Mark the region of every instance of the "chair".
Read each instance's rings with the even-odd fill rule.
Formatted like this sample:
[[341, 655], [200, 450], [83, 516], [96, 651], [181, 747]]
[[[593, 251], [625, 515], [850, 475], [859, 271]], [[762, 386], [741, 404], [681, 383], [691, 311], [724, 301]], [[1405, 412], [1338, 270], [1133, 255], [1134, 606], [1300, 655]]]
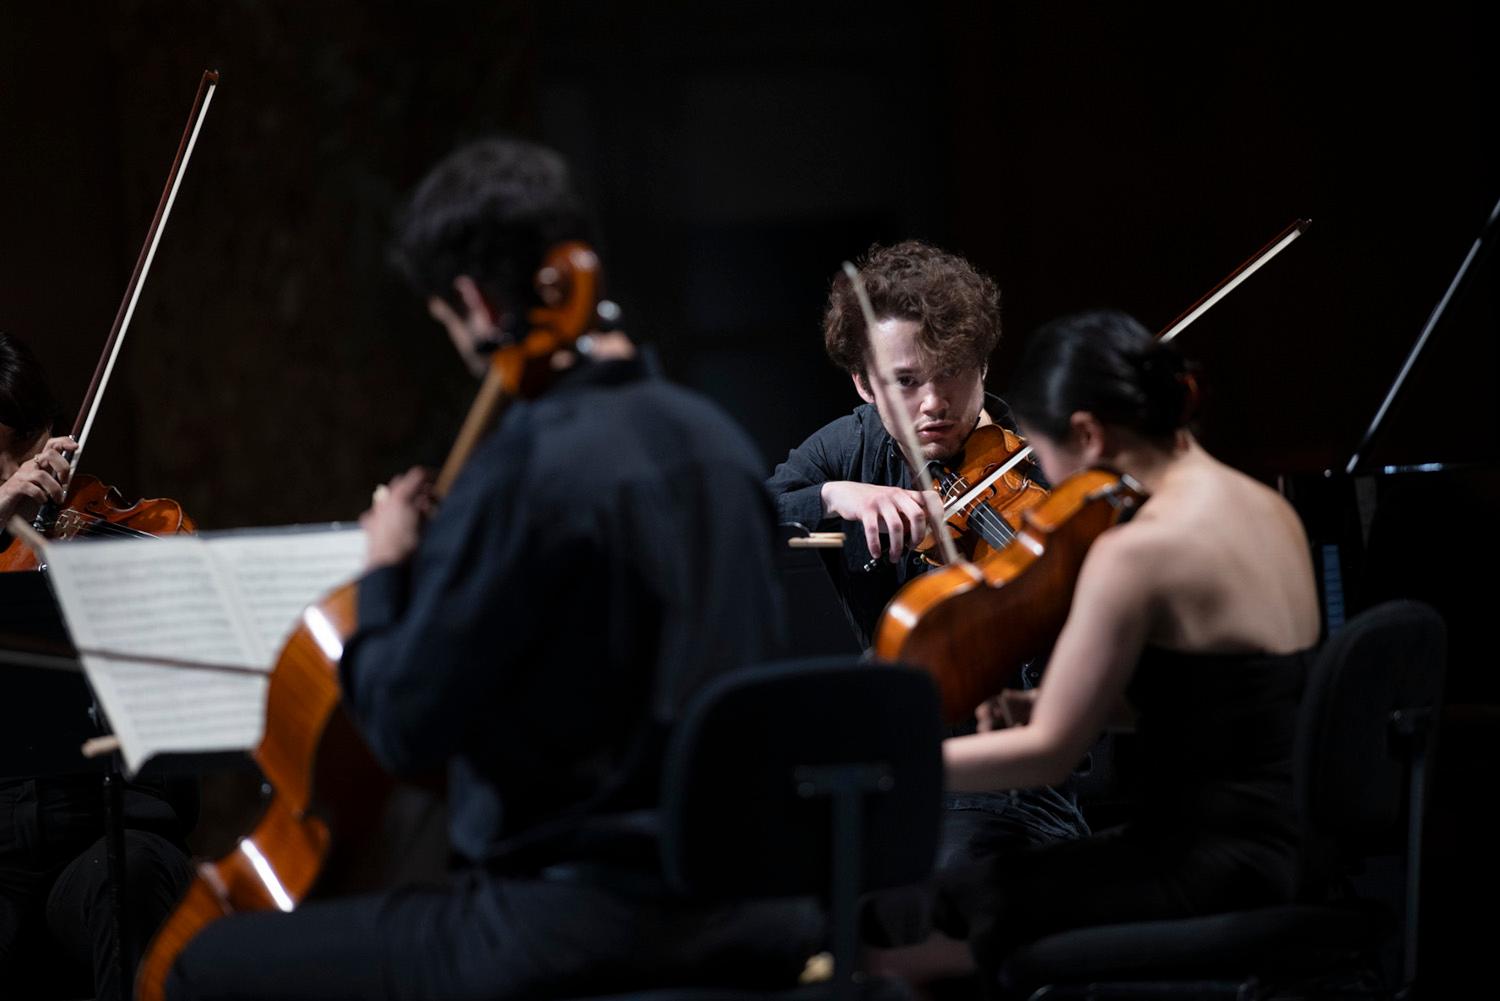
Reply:
[[607, 1001], [684, 1001], [746, 999], [786, 1001], [907, 996], [904, 987], [893, 982], [864, 982], [858, 975], [857, 901], [862, 892], [915, 882], [927, 875], [936, 851], [942, 778], [940, 709], [935, 688], [925, 673], [840, 657], [791, 662], [742, 670], [709, 685], [692, 702], [673, 733], [666, 752], [661, 799], [661, 855], [668, 882], [675, 891], [702, 899], [752, 899], [817, 895], [827, 908], [834, 964], [830, 981], [768, 994], [703, 986], [614, 996]]
[[1417, 974], [1417, 921], [1428, 758], [1445, 669], [1445, 628], [1435, 611], [1415, 602], [1392, 602], [1367, 610], [1329, 638], [1309, 676], [1299, 719], [1295, 767], [1297, 797], [1313, 856], [1340, 885], [1368, 859], [1405, 851], [1398, 983], [1386, 984], [1380, 970], [1382, 950], [1392, 943], [1389, 908], [1358, 897], [1332, 901], [1324, 882], [1308, 884], [1317, 901], [1186, 919], [1082, 928], [1051, 935], [1016, 950], [999, 969], [997, 987], [1004, 997], [1107, 999], [1179, 997], [1259, 998], [1294, 984], [1315, 990], [1320, 983], [1376, 994], [1404, 994]]

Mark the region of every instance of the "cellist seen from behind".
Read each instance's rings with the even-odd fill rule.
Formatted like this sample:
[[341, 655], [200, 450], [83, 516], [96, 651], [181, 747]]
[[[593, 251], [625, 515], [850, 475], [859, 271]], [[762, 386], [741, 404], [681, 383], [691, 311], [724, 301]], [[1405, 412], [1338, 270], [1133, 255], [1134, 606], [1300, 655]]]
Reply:
[[[801, 909], [692, 904], [667, 896], [650, 835], [614, 833], [611, 816], [655, 807], [662, 733], [685, 698], [709, 677], [774, 655], [781, 627], [771, 557], [772, 521], [755, 451], [742, 432], [706, 400], [655, 377], [650, 360], [620, 331], [599, 330], [557, 365], [566, 369], [540, 398], [513, 404], [474, 454], [430, 518], [426, 475], [416, 470], [397, 476], [363, 518], [370, 566], [360, 585], [360, 627], [340, 663], [346, 701], [377, 757], [394, 772], [447, 771], [451, 845], [461, 864], [443, 885], [308, 904], [292, 912], [233, 916], [209, 926], [183, 951], [167, 984], [173, 1000], [242, 998], [495, 999], [606, 993], [707, 973], [752, 984], [793, 983], [816, 929], [802, 924]], [[548, 149], [499, 138], [464, 147], [439, 164], [419, 187], [399, 225], [396, 249], [402, 267], [470, 369], [483, 372], [485, 349], [523, 328], [537, 267], [550, 246], [587, 235], [564, 161]]]

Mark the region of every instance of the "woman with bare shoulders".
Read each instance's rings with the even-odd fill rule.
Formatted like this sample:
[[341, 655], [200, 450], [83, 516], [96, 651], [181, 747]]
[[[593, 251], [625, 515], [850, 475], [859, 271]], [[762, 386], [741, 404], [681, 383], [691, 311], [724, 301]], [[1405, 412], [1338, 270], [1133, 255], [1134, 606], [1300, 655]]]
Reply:
[[[1294, 511], [1273, 491], [1211, 457], [1186, 429], [1196, 390], [1182, 360], [1123, 313], [1095, 312], [1058, 320], [1032, 337], [1008, 397], [1018, 421], [1052, 482], [1099, 464], [1136, 478], [1150, 496], [1133, 519], [1105, 532], [1088, 551], [1069, 614], [1025, 723], [947, 740], [944, 751], [948, 786], [954, 789], [1025, 787], [1055, 782], [1067, 775], [1100, 732], [1124, 708], [1135, 716], [1138, 816], [1128, 826], [1085, 839], [1016, 853], [944, 879], [936, 892], [938, 923], [951, 937], [881, 954], [881, 964], [919, 979], [1000, 963], [1017, 945], [1061, 929], [1122, 921], [1172, 918], [1286, 902], [1296, 890], [1298, 842], [1291, 787], [1294, 720], [1310, 652], [1320, 636], [1318, 605], [1307, 541]], [[987, 725], [999, 714], [985, 707], [979, 717]]]

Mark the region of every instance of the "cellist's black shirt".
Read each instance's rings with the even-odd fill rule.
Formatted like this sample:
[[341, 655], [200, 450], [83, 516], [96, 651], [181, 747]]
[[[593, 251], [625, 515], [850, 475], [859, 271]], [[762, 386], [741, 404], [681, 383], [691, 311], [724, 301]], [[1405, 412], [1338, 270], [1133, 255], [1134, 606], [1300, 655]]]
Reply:
[[653, 805], [658, 764], [647, 735], [672, 718], [683, 698], [706, 679], [778, 653], [782, 614], [772, 563], [773, 518], [757, 452], [742, 431], [705, 399], [652, 376], [640, 358], [580, 365], [538, 400], [515, 404], [467, 464], [410, 562], [367, 574], [360, 590], [360, 628], [342, 660], [346, 697], [378, 758], [398, 773], [448, 767], [452, 844], [468, 860], [486, 864], [509, 850], [508, 838], [554, 827], [629, 771], [631, 792], [611, 797], [610, 810]]

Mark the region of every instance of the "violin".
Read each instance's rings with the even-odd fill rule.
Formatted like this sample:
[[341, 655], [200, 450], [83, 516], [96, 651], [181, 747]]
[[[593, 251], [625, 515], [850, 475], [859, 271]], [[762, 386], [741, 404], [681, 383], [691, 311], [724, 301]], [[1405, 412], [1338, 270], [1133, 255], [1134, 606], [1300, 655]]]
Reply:
[[[57, 512], [46, 536], [52, 539], [149, 537], [195, 532], [196, 524], [177, 501], [165, 498], [142, 499], [128, 505], [118, 490], [89, 475], [78, 475], [70, 478], [64, 504]], [[39, 569], [39, 564], [34, 549], [17, 537], [0, 555], [0, 572]]]
[[[934, 485], [942, 496], [945, 519], [943, 528], [953, 539], [960, 555], [969, 562], [977, 561], [1008, 546], [1021, 526], [1021, 513], [1046, 500], [1047, 490], [1020, 472], [1025, 440], [1001, 425], [989, 424], [974, 429], [957, 458], [957, 472], [945, 470], [935, 474]], [[934, 529], [927, 536], [914, 549], [933, 566], [943, 566]]]
[[[967, 720], [977, 706], [1009, 685], [1026, 662], [1045, 653], [1065, 622], [1086, 551], [1098, 536], [1130, 515], [1146, 499], [1138, 484], [1112, 472], [1091, 469], [1064, 481], [1047, 500], [1021, 511], [1011, 540], [997, 552], [992, 549], [966, 562], [912, 578], [891, 600], [877, 624], [872, 654], [880, 658], [925, 668], [937, 681], [948, 723]], [[1311, 222], [1298, 219], [1231, 273], [1156, 336], [1167, 343], [1303, 233]], [[1026, 445], [978, 481], [980, 489], [1002, 478], [1032, 450]], [[966, 506], [978, 489], [972, 488], [949, 507]]]
[[[338, 666], [345, 644], [357, 629], [358, 582], [343, 585], [304, 612], [282, 650], [270, 677], [263, 737], [253, 754], [272, 792], [254, 829], [239, 839], [237, 848], [214, 862], [202, 864], [179, 906], [157, 932], [139, 966], [136, 997], [141, 1001], [163, 1001], [166, 977], [180, 954], [203, 927], [228, 914], [274, 909], [291, 910], [314, 892], [355, 890], [377, 848], [377, 820], [392, 782], [375, 761], [342, 705]], [[547, 255], [533, 282], [541, 304], [528, 312], [526, 337], [494, 351], [482, 386], [433, 488], [440, 500], [502, 408], [512, 400], [540, 395], [559, 372], [555, 360], [602, 320], [607, 330], [615, 320], [615, 306], [599, 298], [600, 266], [591, 248], [575, 241], [557, 245]]]
[[[65, 539], [84, 537], [149, 537], [195, 531], [196, 525], [177, 502], [169, 499], [142, 499], [128, 504], [121, 493], [93, 476], [71, 475], [62, 506], [44, 505], [33, 525], [46, 538]], [[70, 468], [75, 470], [82, 455], [151, 264], [219, 80], [217, 72], [204, 71], [159, 203], [71, 432], [77, 446], [71, 454]], [[0, 572], [36, 569], [40, 566], [31, 547], [16, 537], [0, 556]]]

